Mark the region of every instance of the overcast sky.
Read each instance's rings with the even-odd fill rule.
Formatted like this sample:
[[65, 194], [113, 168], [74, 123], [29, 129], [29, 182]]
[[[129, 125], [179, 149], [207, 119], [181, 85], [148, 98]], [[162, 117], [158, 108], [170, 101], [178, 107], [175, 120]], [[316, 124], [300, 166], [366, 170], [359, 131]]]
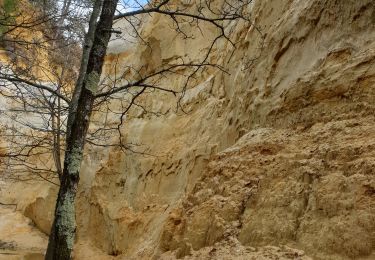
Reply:
[[143, 5], [144, 5], [149, 1], [145, 0], [120, 0], [119, 2], [120, 8], [119, 6], [120, 10], [121, 10], [125, 9], [129, 11], [133, 9], [137, 9]]

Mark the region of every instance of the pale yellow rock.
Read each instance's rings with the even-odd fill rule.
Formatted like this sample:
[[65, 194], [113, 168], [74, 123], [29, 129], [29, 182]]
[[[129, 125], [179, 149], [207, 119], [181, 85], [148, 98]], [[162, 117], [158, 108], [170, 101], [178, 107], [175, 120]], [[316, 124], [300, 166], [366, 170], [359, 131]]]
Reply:
[[47, 244], [47, 238], [45, 235], [32, 225], [31, 221], [20, 213], [12, 206], [6, 206], [0, 205], [0, 260], [39, 260], [43, 259], [43, 255]]
[[[254, 1], [251, 11], [254, 25], [250, 26], [242, 22], [229, 24], [236, 36], [237, 48], [232, 56], [228, 42], [222, 41], [216, 46], [211, 60], [225, 66], [230, 75], [210, 69], [200, 74], [193, 88], [188, 89], [181, 103], [188, 114], [174, 113], [175, 100], [172, 95], [156, 92], [141, 98], [142, 105], [153, 111], [168, 113], [164, 117], [133, 110], [122, 130], [125, 142], [142, 144], [156, 157], [110, 151], [108, 159], [96, 166], [97, 172], [81, 204], [88, 200], [91, 204], [90, 210], [79, 217], [90, 221], [80, 232], [80, 238], [92, 241], [92, 245], [120, 259], [148, 259], [162, 257], [180, 257], [191, 254], [192, 259], [207, 259], [213, 246], [229, 239], [238, 239], [240, 245], [256, 247], [261, 253], [253, 255], [242, 252], [238, 259], [250, 257], [272, 259], [283, 256], [264, 253], [262, 247], [285, 245], [302, 250], [315, 259], [371, 259], [374, 255], [375, 220], [374, 177], [375, 48], [374, 1], [299, 1], [273, 0], [269, 1]], [[113, 56], [108, 60], [107, 73], [113, 73], [112, 65], [124, 64], [137, 67], [147, 61], [145, 70], [153, 71], [164, 62], [186, 54], [193, 60], [198, 59], [214, 32], [209, 26], [205, 27], [207, 38], [198, 37], [186, 42], [175, 35], [168, 25], [168, 19], [157, 16], [148, 17], [141, 30], [144, 39], [149, 40], [155, 51], [149, 53], [146, 47], [128, 46], [123, 55], [116, 47], [111, 55], [121, 53], [116, 63]], [[226, 245], [227, 251], [218, 249], [212, 259], [225, 259], [232, 256], [230, 245]], [[182, 82], [172, 75], [163, 85], [178, 89]], [[262, 31], [263, 41], [255, 26]]]
[[[115, 149], [90, 149], [84, 161], [77, 207], [78, 234], [74, 255], [76, 259], [175, 259], [180, 256], [189, 259], [374, 259], [375, 235], [375, 164], [375, 4], [372, 0], [324, 1], [256, 0], [249, 9], [254, 25], [247, 25], [243, 22], [231, 23], [237, 45], [232, 56], [229, 42], [221, 41], [215, 46], [212, 60], [226, 67], [230, 75], [210, 68], [199, 74], [181, 101], [186, 114], [175, 111], [177, 100], [171, 95], [157, 91], [144, 96], [140, 101], [147, 109], [167, 115], [148, 114], [138, 108], [131, 111], [122, 130], [124, 142], [144, 145], [138, 149], [152, 155], [143, 155], [131, 152], [123, 153]], [[176, 36], [167, 18], [157, 15], [146, 18], [140, 33], [153, 45], [153, 53], [139, 43], [122, 46], [115, 41], [109, 51], [105, 72], [111, 76], [122, 65], [139, 67], [146, 64], [142, 71], [154, 71], [163, 63], [176, 61], [177, 57], [186, 55], [192, 60], [197, 60], [207, 48], [214, 31], [211, 27], [202, 25], [205, 37], [196, 32], [196, 38], [186, 41]], [[179, 89], [183, 81], [175, 75], [163, 82], [163, 86]], [[105, 120], [98, 112], [94, 117], [93, 130]], [[118, 72], [126, 77], [133, 75], [130, 70]], [[114, 102], [111, 107], [119, 110], [119, 103]]]

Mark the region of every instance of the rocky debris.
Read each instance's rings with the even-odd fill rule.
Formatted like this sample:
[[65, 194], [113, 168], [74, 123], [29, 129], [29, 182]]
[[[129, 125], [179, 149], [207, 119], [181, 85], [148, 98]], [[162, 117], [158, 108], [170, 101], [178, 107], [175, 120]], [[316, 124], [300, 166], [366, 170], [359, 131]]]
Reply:
[[[180, 258], [186, 260], [198, 260], [202, 259], [223, 260], [286, 260], [290, 259], [297, 260], [312, 260], [313, 258], [307, 257], [303, 251], [284, 246], [279, 247], [275, 246], [267, 246], [255, 248], [256, 247], [243, 246], [239, 241], [234, 238], [233, 238], [223, 241], [212, 246], [205, 247], [197, 251], [193, 251], [187, 256]], [[160, 256], [159, 260], [169, 260], [176, 259], [176, 255], [172, 252], [168, 252]]]

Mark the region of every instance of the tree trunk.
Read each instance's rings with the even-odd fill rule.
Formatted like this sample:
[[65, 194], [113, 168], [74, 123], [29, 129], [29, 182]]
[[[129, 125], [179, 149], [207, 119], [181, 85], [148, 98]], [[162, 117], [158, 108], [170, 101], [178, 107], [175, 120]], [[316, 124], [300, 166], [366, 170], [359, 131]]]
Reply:
[[[78, 187], [80, 167], [82, 161], [85, 139], [89, 125], [93, 104], [103, 65], [107, 47], [111, 34], [112, 23], [118, 0], [104, 0], [103, 3], [99, 20], [96, 27], [93, 44], [88, 59], [87, 66], [77, 104], [77, 109], [71, 125], [70, 133], [67, 139], [63, 173], [61, 178], [60, 187], [56, 204], [55, 213], [55, 217], [49, 240], [46, 256], [46, 260], [66, 260], [71, 259], [71, 255], [74, 243], [76, 227], [75, 214], [75, 199]], [[73, 116], [70, 112], [69, 117]]]
[[68, 139], [70, 135], [72, 123], [75, 117], [75, 114], [77, 109], [79, 96], [81, 92], [82, 86], [86, 72], [89, 57], [90, 53], [93, 43], [97, 24], [97, 20], [100, 14], [100, 11], [103, 4], [103, 0], [95, 0], [92, 13], [89, 22], [89, 26], [88, 31], [85, 37], [82, 56], [81, 58], [80, 71], [73, 93], [69, 110], [69, 115], [67, 123], [66, 138]]

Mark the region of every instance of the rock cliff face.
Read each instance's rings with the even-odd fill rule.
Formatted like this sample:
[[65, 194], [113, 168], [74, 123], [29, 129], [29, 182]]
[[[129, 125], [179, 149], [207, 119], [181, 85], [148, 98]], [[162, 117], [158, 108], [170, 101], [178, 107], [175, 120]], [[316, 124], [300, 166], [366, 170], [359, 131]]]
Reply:
[[[189, 259], [251, 257], [255, 246], [265, 256], [273, 257], [265, 245], [282, 246], [273, 250], [286, 258], [294, 258], [303, 252], [286, 249], [282, 245], [304, 250], [307, 255], [317, 259], [357, 259], [374, 257], [375, 207], [375, 184], [374, 180], [375, 144], [374, 116], [375, 108], [375, 3], [370, 0], [355, 1], [319, 0], [307, 1], [270, 0], [255, 1], [251, 9], [254, 26], [249, 27], [240, 21], [229, 25], [236, 35], [237, 49], [233, 51], [228, 43], [215, 45], [213, 60], [223, 65], [229, 71], [230, 75], [214, 70], [207, 70], [199, 76], [199, 84], [188, 90], [182, 102], [187, 114], [173, 112], [174, 99], [164, 94], [154, 93], [143, 100], [148, 107], [159, 112], [168, 112], [164, 117], [141, 113], [130, 116], [123, 131], [127, 142], [143, 143], [151, 156], [109, 150], [106, 157], [89, 158], [86, 162], [87, 174], [83, 183], [81, 205], [89, 201], [90, 206], [79, 206], [81, 226], [76, 252], [77, 260], [89, 256], [87, 248], [95, 248], [109, 255], [130, 259], [180, 257], [192, 254]], [[114, 59], [122, 64], [137, 64], [147, 60], [151, 68], [189, 53], [193, 58], [206, 48], [210, 30], [187, 41], [170, 37], [173, 33], [166, 18], [155, 16], [148, 19], [142, 28], [143, 36], [152, 43], [154, 52], [148, 53], [145, 47], [112, 45], [107, 72]], [[180, 82], [171, 79], [170, 85], [177, 86]], [[95, 175], [88, 172], [97, 169]]]
[[[209, 68], [199, 75], [196, 86], [188, 90], [181, 101], [186, 113], [175, 112], [176, 100], [171, 95], [156, 92], [146, 96], [142, 101], [148, 109], [164, 115], [133, 111], [122, 130], [126, 143], [142, 143], [149, 155], [129, 152], [125, 154], [115, 149], [91, 150], [84, 163], [77, 213], [79, 227], [75, 255], [75, 259], [172, 259], [183, 257], [192, 259], [374, 259], [375, 241], [375, 2], [371, 0], [312, 0], [308, 1], [288, 0], [256, 0], [250, 8], [254, 25], [249, 27], [245, 22], [234, 22], [228, 26], [236, 36], [236, 50], [224, 40], [215, 46], [212, 61], [221, 64], [230, 74]], [[160, 16], [148, 17], [141, 29], [142, 36], [152, 44], [152, 53], [144, 46], [133, 44], [123, 46], [114, 41], [107, 62], [107, 74], [113, 73], [111, 66], [116, 63], [136, 66], [147, 61], [149, 71], [186, 53], [193, 60], [208, 48], [207, 41], [213, 34], [209, 27], [203, 27], [204, 33], [187, 40], [176, 37], [168, 19]], [[36, 222], [43, 216], [36, 200], [27, 210]], [[181, 83], [176, 76], [168, 80], [169, 86], [177, 88]], [[46, 231], [47, 220], [43, 219], [40, 225]]]

